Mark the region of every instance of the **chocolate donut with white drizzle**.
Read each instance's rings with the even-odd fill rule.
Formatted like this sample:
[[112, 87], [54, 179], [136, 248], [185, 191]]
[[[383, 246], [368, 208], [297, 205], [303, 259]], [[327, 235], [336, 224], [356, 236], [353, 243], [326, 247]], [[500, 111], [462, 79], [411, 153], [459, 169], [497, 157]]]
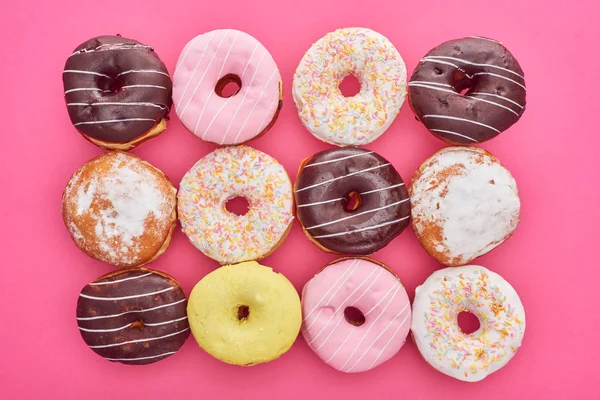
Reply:
[[340, 254], [368, 255], [384, 247], [408, 226], [410, 215], [410, 205], [408, 192], [402, 179], [391, 163], [375, 152], [360, 148], [350, 147], [323, 151], [303, 161], [295, 185], [295, 196], [298, 219], [310, 240], [323, 250]]
[[83, 339], [94, 352], [110, 361], [137, 365], [157, 362], [175, 353], [182, 346], [189, 335], [189, 327], [186, 310], [187, 304], [186, 296], [178, 282], [170, 276], [164, 273], [143, 268], [113, 272], [103, 276], [85, 286], [80, 293], [77, 305], [77, 320], [79, 329]]
[[172, 83], [166, 67], [151, 47], [134, 40], [116, 36], [100, 36], [89, 40], [79, 45], [67, 59], [63, 73], [64, 93], [71, 122], [84, 137], [99, 146], [111, 149], [127, 150], [146, 140], [159, 134], [166, 128], [166, 120], [172, 104]]
[[[465, 38], [448, 41], [433, 49], [421, 59], [409, 82], [409, 102], [418, 120], [422, 121], [429, 131], [437, 137], [450, 144], [465, 145], [484, 142], [495, 137], [519, 120], [525, 109], [526, 90], [523, 70], [510, 52], [499, 41], [481, 37], [472, 36]], [[466, 88], [467, 92], [461, 95]]]

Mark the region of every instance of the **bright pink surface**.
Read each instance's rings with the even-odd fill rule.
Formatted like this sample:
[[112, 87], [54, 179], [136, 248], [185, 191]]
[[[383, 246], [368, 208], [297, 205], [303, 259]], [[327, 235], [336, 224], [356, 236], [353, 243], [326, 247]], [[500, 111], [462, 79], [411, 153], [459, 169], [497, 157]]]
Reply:
[[[595, 399], [600, 398], [598, 282], [598, 225], [600, 217], [598, 104], [598, 3], [591, 1], [504, 1], [467, 3], [428, 1], [263, 1], [257, 6], [248, 2], [190, 1], [172, 2], [146, 1], [65, 2], [61, 1], [9, 2], [0, 14], [3, 125], [0, 158], [0, 200], [3, 285], [0, 296], [0, 399], [196, 398], [201, 399], [310, 399], [475, 398]], [[411, 72], [422, 55], [444, 40], [469, 35], [484, 35], [502, 40], [519, 60], [526, 74], [529, 104], [521, 121], [484, 147], [499, 157], [515, 176], [522, 195], [522, 222], [512, 239], [477, 261], [504, 276], [519, 293], [527, 312], [527, 328], [522, 349], [505, 368], [476, 385], [452, 380], [424, 364], [411, 340], [389, 362], [361, 375], [345, 375], [322, 363], [300, 337], [288, 354], [273, 363], [245, 369], [220, 363], [199, 349], [191, 337], [178, 354], [157, 364], [139, 368], [106, 362], [89, 350], [80, 337], [75, 320], [76, 297], [84, 285], [112, 268], [86, 257], [70, 240], [60, 215], [61, 193], [71, 173], [101, 151], [80, 137], [71, 125], [62, 96], [61, 74], [65, 59], [78, 44], [95, 35], [120, 33], [153, 46], [172, 72], [182, 47], [197, 33], [230, 26], [251, 33], [269, 49], [281, 70], [285, 93], [283, 110], [272, 131], [251, 145], [274, 156], [294, 175], [301, 159], [329, 146], [313, 138], [300, 123], [289, 91], [294, 68], [311, 43], [334, 28], [357, 25], [372, 28], [387, 36], [398, 48]], [[394, 125], [368, 148], [381, 152], [407, 180], [420, 163], [443, 145], [415, 121], [406, 103]], [[193, 163], [214, 148], [186, 131], [173, 113], [166, 133], [133, 151], [163, 170], [177, 183]], [[282, 272], [300, 289], [319, 267], [334, 258], [311, 245], [296, 224], [282, 247], [264, 262]], [[412, 299], [415, 287], [440, 266], [421, 249], [410, 229], [374, 257], [391, 266], [402, 279]], [[167, 253], [150, 266], [171, 273], [181, 281], [187, 293], [199, 279], [217, 266], [203, 255], [178, 231]]]

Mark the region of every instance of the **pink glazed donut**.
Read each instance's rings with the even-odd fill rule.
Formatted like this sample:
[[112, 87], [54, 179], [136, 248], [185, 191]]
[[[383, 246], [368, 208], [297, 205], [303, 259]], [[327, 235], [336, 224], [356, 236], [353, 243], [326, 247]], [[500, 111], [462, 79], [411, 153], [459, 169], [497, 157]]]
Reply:
[[302, 333], [309, 346], [324, 362], [337, 370], [348, 373], [363, 372], [376, 367], [389, 359], [398, 352], [405, 342], [411, 325], [411, 310], [408, 295], [400, 280], [385, 265], [366, 258], [341, 258], [327, 265], [305, 285], [302, 294], [302, 302], [303, 320]]
[[[247, 142], [265, 133], [273, 125], [282, 106], [282, 89], [281, 78], [277, 65], [268, 51], [258, 40], [244, 32], [230, 29], [212, 31], [198, 36], [187, 43], [180, 56], [173, 77], [173, 97], [176, 113], [185, 127], [191, 132], [203, 140], [222, 145], [233, 145]], [[238, 90], [228, 97], [223, 91], [228, 84], [235, 84]]]

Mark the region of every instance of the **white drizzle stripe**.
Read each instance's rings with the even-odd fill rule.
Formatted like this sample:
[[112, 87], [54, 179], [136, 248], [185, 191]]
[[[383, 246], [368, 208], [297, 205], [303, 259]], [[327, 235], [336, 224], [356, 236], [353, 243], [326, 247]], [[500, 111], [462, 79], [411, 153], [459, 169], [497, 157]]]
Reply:
[[[122, 330], [131, 327], [132, 323], [127, 324], [121, 327], [108, 329], [91, 329], [79, 327], [80, 330], [87, 332], [97, 333], [110, 332], [114, 332]], [[156, 323], [144, 323], [144, 326], [159, 326], [177, 322], [187, 319], [187, 316], [184, 317], [172, 320]]]
[[[212, 64], [216, 58], [219, 51], [225, 39], [229, 35], [224, 35], [219, 44], [203, 73], [199, 80], [196, 84], [193, 91], [186, 104], [181, 112], [180, 119], [184, 116], [185, 112], [192, 101], [197, 92], [197, 91], [211, 67]], [[201, 58], [205, 55], [203, 54]], [[207, 45], [208, 47], [208, 42]]]
[[114, 123], [122, 122], [139, 121], [150, 121], [154, 123], [157, 121], [153, 119], [143, 118], [127, 118], [125, 119], [108, 120], [96, 121], [88, 121], [75, 123], [74, 126], [92, 124]]
[[[365, 284], [377, 269], [378, 268], [374, 268], [364, 280], [353, 290], [351, 294], [346, 297], [334, 311], [323, 327], [315, 337], [308, 343], [309, 345], [315, 341], [328, 326], [332, 318], [339, 312], [341, 308], [345, 306], [347, 301]], [[329, 334], [321, 344], [316, 350], [318, 350], [327, 342], [330, 337], [335, 331], [341, 322], [346, 319], [341, 315], [336, 324]], [[376, 281], [384, 270], [379, 269], [379, 273], [374, 280]], [[359, 298], [362, 298], [366, 292], [367, 288], [361, 294]], [[356, 303], [355, 300], [352, 305]]]
[[[392, 325], [396, 318], [400, 317], [408, 307], [410, 304], [409, 302], [388, 324], [371, 343], [363, 353], [351, 367], [346, 372], [350, 372], [364, 357], [374, 345], [387, 331]], [[400, 324], [400, 328], [405, 323], [411, 313], [409, 312], [405, 318]]]
[[497, 77], [511, 82], [519, 86], [525, 90], [526, 92], [526, 87], [520, 83], [510, 78], [500, 75], [488, 72], [478, 72], [480, 73], [476, 73], [472, 76], [487, 75]]
[[490, 41], [496, 43], [500, 44], [502, 43], [496, 40], [479, 36], [469, 36], [469, 38], [473, 38], [478, 39]]
[[130, 70], [122, 72], [115, 76], [117, 77], [128, 74], [133, 73], [152, 73], [164, 75], [170, 78], [169, 74], [165, 72], [158, 70], [139, 69], [137, 70]]
[[327, 222], [317, 225], [305, 228], [307, 230], [315, 229], [321, 227], [330, 225], [356, 217], [367, 214], [375, 212], [392, 207], [399, 204], [400, 204], [410, 200], [408, 198], [403, 200], [399, 201], [383, 206], [368, 210], [355, 214], [332, 221]]
[[410, 312], [405, 318], [399, 325], [394, 332], [391, 337], [386, 343], [380, 351], [377, 356], [374, 360], [369, 367], [370, 370], [373, 366], [379, 359], [383, 353], [396, 336], [410, 315]]
[[491, 126], [475, 121], [474, 121], [467, 119], [456, 117], [441, 115], [435, 115], [429, 114], [422, 117], [423, 119], [428, 118], [432, 118], [447, 119], [459, 121], [467, 122], [485, 127], [494, 131], [498, 133], [502, 133], [499, 130]]
[[186, 329], [169, 334], [158, 337], [148, 338], [129, 341], [118, 343], [114, 343], [105, 345], [89, 346], [89, 347], [93, 349], [102, 348], [107, 348], [125, 345], [127, 344], [140, 343], [150, 341], [158, 340], [174, 336], [189, 330], [189, 328], [184, 328]]
[[350, 272], [350, 267], [348, 267], [348, 268], [338, 279], [327, 291], [317, 303], [313, 309], [303, 318], [303, 322], [307, 322], [306, 321], [312, 314], [321, 304], [329, 294], [339, 283], [346, 275], [346, 274]]
[[197, 35], [192, 41], [183, 56], [181, 60], [177, 64], [174, 72], [173, 75], [177, 74], [178, 71], [183, 64], [188, 54], [192, 48], [193, 48], [196, 41], [200, 35]]
[[483, 95], [495, 97], [509, 102], [517, 106], [522, 109], [524, 109], [524, 107], [520, 104], [519, 103], [508, 98], [503, 96], [491, 93], [481, 92], [473, 92], [470, 94], [475, 95]]
[[64, 70], [63, 73], [74, 73], [92, 75], [99, 76], [103, 77], [110, 78], [110, 76], [104, 74], [91, 71], [77, 70]]
[[391, 165], [391, 163], [386, 163], [380, 165], [368, 168], [358, 171], [350, 173], [346, 175], [330, 179], [326, 181], [315, 184], [299, 189], [296, 190], [296, 193], [326, 184], [327, 184], [334, 181], [352, 176], [362, 173], [381, 168]]
[[67, 103], [67, 106], [97, 106], [102, 105], [125, 106], [149, 106], [158, 108], [163, 109], [167, 109], [167, 107], [162, 105], [153, 103], [145, 102], [99, 102], [95, 103]]
[[[469, 96], [460, 96], [466, 98], [484, 102], [487, 103], [497, 106], [509, 111], [514, 114], [518, 116], [519, 116], [519, 114], [510, 108], [495, 102], [475, 97]], [[409, 86], [414, 87], [418, 87], [445, 92], [453, 94], [458, 94], [456, 91], [444, 89], [426, 85], [409, 83]]]
[[429, 59], [424, 59], [426, 58], [422, 59], [421, 58], [420, 62], [427, 62], [443, 64], [452, 66], [456, 68], [458, 70], [462, 72], [470, 79], [471, 79], [474, 77], [468, 74], [467, 74], [465, 70], [461, 68], [457, 65], [446, 61], [441, 60]]
[[367, 316], [377, 308], [388, 296], [393, 290], [397, 290], [397, 289], [396, 285], [392, 285], [385, 294], [385, 295], [381, 297], [377, 303], [370, 309], [365, 313], [363, 314], [365, 317]]
[[405, 183], [399, 183], [401, 184], [397, 184], [382, 188], [380, 188], [364, 192], [361, 192], [360, 195], [364, 195], [382, 191], [387, 190], [394, 189], [392, 188], [400, 187], [405, 185]]
[[305, 165], [304, 168], [320, 165], [332, 163], [348, 159], [359, 157], [366, 155], [373, 154], [374, 152], [372, 151], [368, 151], [370, 152], [366, 152], [352, 155], [335, 159], [333, 160], [329, 160]]
[[[265, 121], [269, 115], [268, 113], [265, 113], [261, 122], [258, 126], [257, 132], [254, 134], [257, 135], [265, 128], [262, 128]], [[267, 109], [271, 109], [272, 106], [275, 101], [279, 102], [279, 96], [277, 96], [272, 99]]]
[[[75, 55], [92, 53], [100, 51], [121, 50], [128, 50], [141, 48], [154, 50], [151, 46], [137, 44], [115, 43], [113, 44], [103, 44], [93, 49], [83, 49], [73, 53], [68, 57], [71, 57]], [[113, 46], [117, 47], [108, 48], [104, 49], [105, 45], [106, 47]]]
[[[342, 283], [341, 284], [337, 286], [337, 288], [334, 293], [333, 293], [329, 299], [330, 302], [344, 286], [350, 277], [355, 271], [358, 266], [362, 260], [360, 259], [356, 259], [350, 267], [348, 267], [349, 272]], [[306, 330], [309, 330], [312, 326], [318, 319], [318, 317], [316, 317], [311, 324], [306, 327]], [[351, 271], [349, 270], [352, 269]]]
[[110, 92], [109, 90], [105, 91], [101, 89], [97, 88], [73, 88], [75, 89], [70, 89], [65, 91], [64, 93], [65, 95], [72, 92], [85, 91], [95, 91], [106, 92]]
[[351, 329], [350, 332], [346, 338], [340, 345], [336, 350], [336, 351], [324, 362], [329, 363], [345, 345], [348, 341], [354, 332], [358, 330], [355, 329]]
[[131, 277], [129, 277], [117, 280], [101, 282], [93, 282], [89, 283], [89, 286], [104, 285], [106, 285], [118, 283], [126, 281], [133, 280], [141, 278], [152, 275], [152, 271], [148, 273]]
[[354, 349], [350, 356], [346, 361], [340, 368], [340, 370], [343, 370], [345, 366], [349, 363], [356, 353], [371, 330], [376, 324], [377, 322], [385, 313], [394, 299], [399, 290], [402, 286], [398, 283], [395, 290], [393, 294], [388, 301], [385, 307], [377, 317], [371, 324], [359, 342]]
[[250, 118], [254, 112], [257, 106], [260, 102], [271, 81], [278, 71], [277, 69], [274, 69], [272, 73], [267, 82], [263, 88], [258, 98], [255, 102], [252, 108], [244, 121], [242, 125], [238, 130], [238, 132], [235, 137], [233, 142], [236, 143], [240, 135], [243, 131]]
[[450, 60], [464, 63], [464, 64], [482, 67], [486, 67], [498, 69], [515, 75], [519, 77], [524, 80], [524, 77], [516, 72], [506, 68], [491, 64], [477, 63], [472, 62], [462, 59], [454, 57], [446, 56], [428, 56], [424, 59], [437, 59]]
[[346, 232], [342, 232], [331, 234], [315, 236], [313, 236], [313, 239], [325, 238], [341, 236], [364, 231], [371, 230], [390, 225], [400, 222], [409, 218], [411, 216], [406, 216], [406, 217], [376, 225], [364, 228], [357, 229], [350, 231]]
[[452, 86], [448, 84], [434, 82], [426, 81], [410, 81], [408, 86], [412, 86], [412, 84], [421, 84], [434, 85], [448, 87], [452, 88]]
[[133, 358], [105, 358], [106, 360], [113, 361], [136, 361], [141, 360], [152, 359], [171, 355], [177, 353], [175, 352], [167, 352], [158, 355], [152, 356], [141, 357]]
[[166, 90], [167, 88], [163, 86], [146, 84], [135, 84], [133, 85], [126, 85], [121, 87], [121, 89], [134, 88], [153, 88], [162, 89]]
[[[193, 79], [203, 59], [207, 49], [210, 44], [211, 43], [214, 36], [214, 31], [213, 31], [206, 44], [202, 52], [202, 54], [195, 66], [193, 71], [188, 81], [187, 81], [181, 96], [178, 103], [176, 105], [176, 110], [179, 110], [180, 105], [184, 98], [189, 86]], [[190, 48], [192, 47], [194, 43], [191, 44]], [[194, 41], [195, 43], [195, 38]], [[220, 44], [219, 47], [220, 49]]]
[[[221, 77], [226, 64], [229, 58], [232, 48], [233, 48], [239, 34], [239, 31], [236, 31], [236, 33], [232, 40], [224, 59], [222, 63], [221, 67], [217, 76]], [[204, 104], [201, 112], [197, 120], [196, 124], [192, 133], [196, 134], [198, 126], [201, 120], [206, 109], [207, 104], [209, 103], [212, 96], [215, 91], [211, 90]], [[202, 140], [208, 131], [207, 128], [202, 136]], [[228, 98], [225, 103], [230, 99]], [[219, 112], [220, 114], [220, 109]]]
[[166, 292], [174, 289], [176, 288], [171, 286], [171, 287], [166, 288], [158, 291], [147, 293], [136, 295], [127, 296], [119, 297], [99, 297], [86, 295], [80, 292], [80, 296], [86, 298], [94, 300], [108, 301], [123, 300], [144, 297], [149, 296]]
[[[224, 133], [223, 139], [221, 140], [221, 144], [224, 143], [233, 122], [235, 120], [238, 113], [246, 98], [248, 91], [246, 90], [240, 102], [229, 123], [227, 128]], [[265, 51], [258, 64], [257, 65], [253, 74], [250, 81], [249, 86], [252, 86], [252, 84], [255, 78], [256, 74], [260, 68], [264, 59], [268, 53], [268, 52], [265, 48]]]
[[430, 131], [436, 132], [449, 134], [461, 137], [471, 141], [475, 143], [478, 143], [478, 141], [466, 135], [452, 131], [439, 129], [430, 129]]
[[[343, 200], [345, 198], [336, 198], [338, 199], [334, 199], [317, 202], [302, 204], [297, 205], [298, 208], [307, 207], [323, 204], [335, 202]], [[403, 186], [406, 184], [402, 183], [399, 183], [401, 184], [397, 184], [382, 188], [381, 188], [359, 193], [360, 195], [364, 195], [382, 191], [389, 190], [394, 188]]]
[[82, 321], [87, 321], [92, 320], [112, 318], [134, 313], [141, 313], [153, 311], [159, 309], [168, 307], [176, 305], [186, 301], [185, 298], [175, 302], [162, 305], [146, 309], [140, 310], [133, 310], [117, 314], [107, 315], [103, 316], [85, 317], [78, 317], [77, 320]]

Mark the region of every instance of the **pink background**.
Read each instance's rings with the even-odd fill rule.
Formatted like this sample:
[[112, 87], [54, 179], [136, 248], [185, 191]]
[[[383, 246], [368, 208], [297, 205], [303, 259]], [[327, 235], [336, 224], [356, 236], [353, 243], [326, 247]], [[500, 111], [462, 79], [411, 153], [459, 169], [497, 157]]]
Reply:
[[[597, 125], [599, 73], [597, 2], [576, 0], [467, 2], [429, 1], [264, 1], [254, 6], [248, 1], [156, 1], [59, 1], [10, 1], [0, 13], [0, 42], [3, 116], [0, 153], [1, 276], [0, 307], [0, 397], [4, 399], [90, 399], [124, 398], [275, 399], [395, 399], [474, 398], [599, 399], [600, 319], [597, 296], [599, 278], [598, 255], [599, 192], [598, 183], [600, 132]], [[238, 28], [256, 37], [270, 50], [281, 70], [285, 90], [284, 107], [272, 131], [251, 145], [276, 157], [294, 177], [301, 159], [329, 147], [313, 138], [300, 124], [290, 93], [292, 74], [308, 46], [327, 32], [344, 26], [365, 26], [386, 35], [401, 52], [410, 74], [423, 54], [443, 41], [467, 35], [484, 35], [500, 39], [515, 54], [525, 71], [528, 90], [527, 109], [521, 121], [484, 147], [496, 155], [514, 174], [522, 195], [522, 223], [511, 240], [477, 261], [505, 277], [519, 293], [527, 311], [527, 329], [522, 349], [505, 368], [476, 385], [453, 380], [427, 366], [410, 339], [396, 356], [378, 368], [359, 375], [344, 375], [323, 364], [300, 337], [289, 353], [272, 363], [245, 369], [224, 364], [203, 353], [191, 337], [177, 355], [145, 368], [109, 363], [92, 353], [80, 338], [74, 315], [78, 292], [88, 282], [111, 270], [111, 266], [89, 259], [73, 245], [63, 225], [60, 212], [61, 193], [72, 172], [101, 151], [80, 137], [69, 121], [62, 94], [61, 72], [66, 58], [78, 44], [96, 35], [119, 33], [153, 46], [172, 72], [181, 49], [196, 34], [219, 28]], [[396, 121], [380, 139], [368, 146], [390, 160], [407, 181], [421, 162], [444, 145], [415, 121], [406, 103]], [[176, 184], [193, 163], [214, 148], [185, 131], [173, 112], [166, 133], [133, 151], [167, 173]], [[284, 273], [299, 290], [320, 266], [334, 258], [311, 245], [295, 223], [288, 240], [264, 263]], [[390, 265], [402, 279], [412, 300], [415, 288], [439, 266], [421, 248], [409, 228], [374, 258]], [[186, 291], [217, 265], [197, 252], [178, 229], [167, 253], [150, 266], [172, 274], [181, 281]]]

